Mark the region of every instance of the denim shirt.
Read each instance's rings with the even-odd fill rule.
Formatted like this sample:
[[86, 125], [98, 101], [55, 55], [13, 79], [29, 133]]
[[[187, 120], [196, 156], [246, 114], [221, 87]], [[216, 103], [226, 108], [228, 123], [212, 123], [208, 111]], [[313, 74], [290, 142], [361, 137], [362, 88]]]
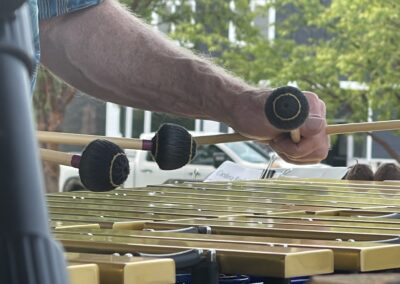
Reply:
[[[58, 16], [73, 12], [88, 7], [98, 4], [104, 0], [28, 0], [30, 8], [32, 24], [32, 29], [34, 41], [36, 63], [38, 64], [40, 60], [40, 52], [39, 29], [39, 20], [46, 20]], [[32, 89], [33, 91], [36, 76], [34, 75], [32, 82]]]

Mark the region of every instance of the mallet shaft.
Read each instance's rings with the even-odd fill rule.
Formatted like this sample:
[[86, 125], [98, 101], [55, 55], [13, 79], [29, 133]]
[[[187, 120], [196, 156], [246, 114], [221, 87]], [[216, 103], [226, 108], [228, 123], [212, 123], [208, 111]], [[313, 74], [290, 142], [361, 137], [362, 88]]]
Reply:
[[[373, 132], [383, 131], [398, 130], [400, 129], [400, 120], [393, 120], [389, 121], [363, 122], [359, 123], [339, 124], [328, 125], [326, 128], [326, 134], [330, 135], [337, 134], [348, 134], [352, 133]], [[225, 134], [204, 136], [200, 136], [194, 137], [198, 145], [207, 144], [212, 144], [232, 142], [252, 140], [238, 133], [233, 133], [231, 134]], [[263, 142], [267, 142], [271, 139], [266, 138]], [[293, 140], [293, 134], [292, 137]]]
[[43, 143], [51, 143], [69, 145], [86, 145], [94, 140], [98, 139], [102, 139], [107, 140], [116, 144], [125, 149], [137, 149], [141, 150], [144, 149], [143, 144], [144, 140], [128, 138], [111, 137], [91, 135], [82, 134], [66, 133], [53, 132], [41, 131], [37, 131], [37, 136], [39, 141]]
[[72, 166], [72, 161], [75, 155], [58, 151], [40, 148], [40, 153], [42, 160], [50, 162], [61, 165]]
[[400, 120], [391, 120], [387, 121], [364, 122], [359, 123], [337, 124], [327, 126], [326, 131], [327, 134], [343, 134], [350, 133], [373, 132], [383, 131], [400, 130]]

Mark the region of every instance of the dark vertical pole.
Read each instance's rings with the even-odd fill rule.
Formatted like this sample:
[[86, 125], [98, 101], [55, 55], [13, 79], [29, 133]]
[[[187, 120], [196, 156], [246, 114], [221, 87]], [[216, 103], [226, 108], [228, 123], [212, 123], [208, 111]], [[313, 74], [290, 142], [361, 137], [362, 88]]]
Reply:
[[32, 283], [49, 284], [67, 283], [65, 268], [62, 251], [56, 242], [51, 239], [44, 197], [41, 167], [39, 161], [37, 142], [34, 135], [33, 119], [30, 90], [30, 76], [32, 68], [33, 49], [28, 6], [20, 0], [1, 0], [0, 23], [0, 283], [14, 284], [19, 283], [28, 284]]

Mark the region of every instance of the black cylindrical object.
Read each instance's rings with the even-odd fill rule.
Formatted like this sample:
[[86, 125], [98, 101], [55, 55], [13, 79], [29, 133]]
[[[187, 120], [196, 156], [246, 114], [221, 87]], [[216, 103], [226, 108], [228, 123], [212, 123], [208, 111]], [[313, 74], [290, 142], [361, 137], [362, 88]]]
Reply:
[[[30, 76], [32, 72], [33, 52], [28, 5], [24, 4], [20, 7], [16, 5], [17, 11], [10, 10], [8, 14], [0, 13], [0, 156], [0, 283], [15, 284], [39, 283], [44, 284], [62, 284], [67, 283], [66, 270], [62, 251], [57, 243], [51, 239], [43, 189], [43, 178], [39, 161], [38, 148], [34, 133], [30, 91]], [[11, 5], [4, 7], [15, 7]]]

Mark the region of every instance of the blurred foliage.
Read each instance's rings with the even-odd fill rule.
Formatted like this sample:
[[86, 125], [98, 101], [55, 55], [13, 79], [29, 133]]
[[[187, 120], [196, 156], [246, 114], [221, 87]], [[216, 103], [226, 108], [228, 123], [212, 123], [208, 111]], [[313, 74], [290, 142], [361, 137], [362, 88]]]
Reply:
[[[182, 45], [212, 57], [219, 63], [253, 84], [257, 84], [261, 81], [271, 86], [285, 85], [289, 82], [296, 82], [301, 89], [315, 91], [327, 104], [328, 117], [350, 121], [366, 121], [368, 104], [373, 108], [375, 119], [392, 119], [398, 117], [400, 94], [398, 79], [400, 75], [400, 51], [397, 46], [400, 41], [400, 2], [396, 0], [381, 1], [377, 0], [283, 0], [265, 1], [269, 4], [251, 9], [250, 0], [220, 1], [211, 0], [183, 1], [147, 0], [125, 0], [121, 1], [142, 17], [150, 21], [152, 12], [158, 14], [161, 20], [159, 26], [167, 28], [169, 35]], [[267, 23], [261, 29], [253, 23], [268, 16], [268, 8], [273, 6], [277, 12], [276, 35], [274, 41], [269, 41], [264, 35]], [[353, 81], [363, 84], [365, 88], [361, 90], [340, 89], [340, 80]], [[235, 26], [236, 42], [228, 41], [228, 26], [230, 22]], [[176, 3], [174, 12], [166, 3]], [[234, 2], [234, 11], [229, 5]], [[192, 8], [195, 1], [195, 9]]]
[[[41, 67], [38, 72], [36, 88], [33, 98], [33, 102], [35, 113], [35, 118], [38, 130], [55, 131], [61, 131], [60, 127], [64, 119], [66, 107], [73, 98], [76, 91], [72, 88], [55, 77], [47, 70]], [[46, 190], [48, 192], [58, 192], [59, 166], [54, 163], [47, 162], [43, 162], [43, 167]], [[41, 147], [54, 150], [58, 150], [60, 145], [52, 144], [42, 144]]]
[[61, 131], [60, 127], [64, 117], [65, 109], [68, 104], [73, 98], [75, 94], [75, 89], [69, 86], [51, 74], [49, 71], [42, 67], [40, 67], [38, 73], [35, 93], [33, 97], [33, 103], [35, 111], [35, 118], [38, 130]]
[[[302, 89], [316, 92], [327, 102], [328, 118], [341, 118], [350, 121], [366, 121], [368, 104], [372, 107], [376, 119], [393, 119], [398, 115], [400, 106], [399, 74], [400, 52], [396, 45], [400, 40], [400, 35], [397, 31], [400, 26], [400, 1], [371, 1], [367, 0], [333, 1], [329, 4], [316, 0], [276, 0], [274, 4], [278, 12], [277, 37], [275, 42], [253, 41], [244, 48], [232, 52], [224, 58], [232, 61], [228, 64], [239, 74], [254, 82], [262, 78], [268, 79], [271, 85], [282, 85], [289, 81], [297, 83]], [[340, 88], [339, 80], [354, 81], [366, 86], [365, 90], [351, 90]], [[300, 32], [303, 36], [302, 41], [295, 37]]]

